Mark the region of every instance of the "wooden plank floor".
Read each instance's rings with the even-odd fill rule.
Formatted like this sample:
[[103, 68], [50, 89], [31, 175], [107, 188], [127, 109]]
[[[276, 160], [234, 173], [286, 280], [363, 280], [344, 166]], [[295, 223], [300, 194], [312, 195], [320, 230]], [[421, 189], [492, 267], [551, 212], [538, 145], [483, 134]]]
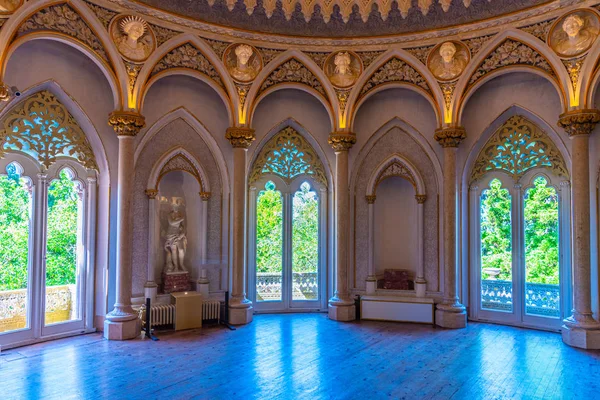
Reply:
[[600, 353], [573, 349], [563, 344], [559, 334], [494, 325], [471, 323], [465, 330], [445, 330], [423, 325], [378, 322], [336, 323], [323, 314], [255, 315], [255, 321], [234, 331], [216, 327], [160, 335], [161, 341], [138, 340], [125, 342], [109, 342], [94, 334], [39, 344], [0, 353], [0, 399], [206, 399], [547, 399], [600, 399]]

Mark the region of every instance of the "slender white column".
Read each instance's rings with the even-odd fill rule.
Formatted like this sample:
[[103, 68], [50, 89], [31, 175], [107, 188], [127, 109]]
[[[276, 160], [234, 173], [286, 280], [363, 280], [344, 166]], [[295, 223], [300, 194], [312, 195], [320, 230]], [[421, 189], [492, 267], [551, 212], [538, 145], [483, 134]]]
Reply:
[[417, 230], [418, 252], [417, 275], [415, 281], [415, 289], [417, 297], [425, 297], [426, 293], [426, 282], [424, 270], [424, 204], [426, 200], [426, 195], [418, 194], [416, 195], [417, 205]]
[[208, 202], [211, 196], [211, 192], [201, 192], [200, 195], [202, 202], [201, 219], [200, 223], [201, 231], [201, 247], [202, 245], [201, 254], [201, 264], [207, 264], [208, 242]]
[[234, 324], [246, 324], [251, 322], [253, 318], [253, 311], [252, 302], [246, 298], [246, 270], [245, 266], [246, 254], [246, 165], [247, 150], [255, 138], [254, 130], [247, 128], [228, 128], [226, 136], [233, 148], [233, 232], [232, 287], [229, 308], [229, 323]]
[[596, 110], [577, 110], [560, 115], [558, 126], [563, 127], [570, 137], [572, 145], [572, 200], [573, 208], [572, 212], [573, 224], [573, 285], [574, 291], [572, 315], [564, 320], [564, 324], [562, 328], [562, 337], [564, 342], [572, 346], [589, 349], [600, 349], [600, 323], [594, 319], [591, 306], [590, 232], [590, 191], [589, 150], [589, 136], [600, 119], [600, 112]]
[[144, 118], [137, 113], [119, 111], [111, 114], [109, 118], [109, 123], [118, 135], [119, 143], [118, 171], [117, 238], [116, 294], [116, 302], [113, 309], [106, 317], [104, 329], [104, 337], [110, 340], [122, 340], [136, 338], [140, 333], [140, 325], [138, 317], [131, 306], [132, 280], [132, 268], [131, 263], [132, 249], [131, 210], [134, 169], [134, 154], [135, 136], [145, 124]]
[[147, 276], [147, 280], [144, 286], [145, 298], [150, 298], [152, 305], [156, 299], [158, 286], [156, 282], [155, 274], [156, 262], [156, 242], [158, 237], [157, 232], [159, 228], [158, 225], [158, 218], [156, 210], [156, 197], [159, 191], [155, 189], [147, 189], [145, 192], [148, 197], [148, 216], [149, 220], [148, 229], [148, 255]]
[[332, 147], [336, 155], [335, 205], [336, 237], [335, 246], [336, 250], [335, 253], [336, 257], [335, 291], [333, 296], [329, 301], [329, 318], [340, 321], [350, 321], [355, 319], [355, 311], [354, 301], [350, 297], [348, 289], [348, 235], [349, 203], [348, 180], [348, 151], [356, 141], [354, 133], [334, 132], [329, 135], [329, 143]]
[[30, 325], [34, 332], [41, 332], [43, 319], [45, 311], [45, 301], [44, 294], [46, 263], [46, 243], [47, 211], [48, 179], [46, 173], [37, 174], [37, 181], [34, 190], [32, 213], [33, 225], [33, 236], [34, 250], [32, 268], [30, 268], [32, 287], [30, 291], [30, 297], [31, 304], [37, 304], [39, 307], [32, 307]]
[[375, 271], [374, 248], [375, 244], [374, 219], [374, 204], [376, 199], [376, 195], [367, 195], [366, 198], [368, 205], [368, 228], [369, 232], [368, 253], [368, 274], [366, 282], [366, 288], [367, 294], [373, 294], [376, 292], [377, 284], [377, 279]]
[[436, 131], [435, 138], [444, 150], [444, 258], [444, 300], [436, 306], [436, 325], [447, 328], [464, 328], [466, 324], [466, 313], [465, 308], [459, 301], [457, 294], [457, 268], [456, 221], [457, 194], [456, 169], [456, 157], [457, 147], [466, 136], [464, 128], [459, 127], [445, 128]]

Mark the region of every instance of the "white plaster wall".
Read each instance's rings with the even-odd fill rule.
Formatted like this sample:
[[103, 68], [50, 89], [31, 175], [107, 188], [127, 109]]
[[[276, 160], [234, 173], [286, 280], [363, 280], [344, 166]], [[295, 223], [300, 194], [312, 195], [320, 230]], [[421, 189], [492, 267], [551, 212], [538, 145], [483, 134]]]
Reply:
[[377, 188], [377, 197], [374, 209], [374, 222], [375, 244], [374, 249], [375, 271], [378, 275], [383, 274], [385, 269], [403, 269], [412, 271], [414, 279], [417, 268], [418, 258], [418, 241], [414, 231], [417, 224], [417, 206], [415, 189], [410, 182], [399, 177], [391, 177], [382, 181]]
[[229, 122], [227, 109], [223, 101], [213, 88], [198, 79], [183, 75], [173, 75], [160, 79], [150, 87], [145, 98], [142, 113], [146, 118], [146, 128], [137, 138], [138, 145], [147, 131], [154, 123], [166, 114], [183, 106], [201, 122], [215, 139], [220, 150], [230, 165], [232, 158], [232, 149], [230, 144], [225, 138], [226, 130], [229, 126]]
[[[112, 227], [116, 227], [116, 212], [118, 140], [113, 130], [107, 123], [109, 113], [113, 111], [113, 97], [109, 83], [98, 67], [80, 51], [65, 44], [49, 40], [35, 40], [24, 44], [15, 50], [7, 64], [4, 80], [9, 86], [15, 86], [23, 90], [48, 80], [55, 80], [64, 90], [81, 108], [91, 121], [101, 139], [108, 161], [108, 165], [112, 181], [103, 184], [101, 176], [99, 180], [100, 185], [107, 185], [99, 191], [98, 208], [98, 223], [106, 226], [106, 221]], [[96, 252], [96, 280], [95, 311], [96, 315], [103, 315], [112, 309], [115, 301], [114, 289], [116, 257], [116, 230], [109, 230], [109, 252]], [[108, 195], [110, 189], [110, 205], [108, 197], [102, 197], [102, 191]], [[98, 243], [104, 239], [98, 236]], [[110, 209], [109, 220], [106, 216]], [[99, 227], [99, 233], [104, 229]], [[108, 296], [106, 287], [108, 283]]]
[[184, 266], [189, 273], [191, 278], [195, 279], [199, 276], [198, 272], [201, 264], [201, 232], [203, 228], [201, 217], [202, 200], [199, 195], [200, 187], [196, 179], [191, 174], [181, 171], [172, 171], [164, 176], [159, 185], [158, 203], [159, 211], [160, 235], [157, 239], [155, 244], [157, 251], [156, 263], [154, 266], [156, 282], [161, 284], [166, 254], [164, 248], [165, 239], [163, 235], [168, 230], [168, 216], [171, 211], [174, 198], [182, 198], [184, 205], [181, 209], [184, 220], [184, 230], [187, 240], [187, 249], [184, 262]]
[[354, 131], [357, 136], [357, 142], [350, 152], [350, 171], [354, 166], [355, 160], [360, 150], [375, 132], [394, 117], [398, 117], [413, 127], [424, 136], [441, 161], [442, 153], [441, 148], [434, 139], [434, 135], [437, 125], [435, 113], [430, 103], [421, 95], [408, 89], [394, 88], [377, 93], [365, 101], [358, 110], [355, 118]]

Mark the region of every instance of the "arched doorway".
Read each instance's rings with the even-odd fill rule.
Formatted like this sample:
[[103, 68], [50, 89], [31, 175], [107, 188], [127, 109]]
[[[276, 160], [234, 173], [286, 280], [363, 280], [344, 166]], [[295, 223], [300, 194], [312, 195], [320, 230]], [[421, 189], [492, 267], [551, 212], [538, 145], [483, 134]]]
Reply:
[[70, 113], [50, 91], [43, 90], [19, 102], [2, 120], [4, 129], [0, 133], [0, 221], [2, 228], [0, 251], [0, 345], [9, 346], [54, 336], [77, 332], [92, 328], [93, 315], [93, 285], [96, 214], [97, 164], [87, 138]]
[[568, 308], [570, 298], [568, 289], [570, 260], [569, 253], [569, 229], [570, 199], [567, 168], [559, 150], [545, 132], [523, 116], [515, 115], [508, 119], [490, 138], [480, 152], [473, 167], [470, 178], [470, 219], [471, 317], [476, 319], [543, 328], [558, 329]]
[[249, 203], [250, 207], [249, 230], [249, 292], [256, 311], [320, 310], [326, 308], [326, 237], [327, 181], [323, 164], [312, 147], [301, 134], [291, 127], [287, 127], [278, 133], [265, 144], [254, 163], [249, 178]]

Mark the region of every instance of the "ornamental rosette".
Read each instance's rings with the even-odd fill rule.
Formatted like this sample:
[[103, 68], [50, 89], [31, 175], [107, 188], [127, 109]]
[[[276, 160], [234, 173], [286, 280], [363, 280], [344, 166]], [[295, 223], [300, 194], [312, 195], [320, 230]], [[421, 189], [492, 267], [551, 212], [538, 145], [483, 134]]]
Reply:
[[356, 134], [349, 132], [332, 132], [329, 136], [328, 142], [335, 152], [348, 151], [356, 142]]
[[254, 129], [249, 128], [237, 127], [232, 127], [227, 129], [226, 134], [226, 138], [231, 144], [233, 148], [241, 148], [248, 149], [252, 143], [255, 139], [255, 133]]
[[585, 109], [583, 110], [576, 110], [567, 112], [560, 115], [558, 123], [558, 126], [564, 129], [570, 137], [581, 135], [590, 135], [598, 122], [600, 122], [600, 111], [593, 109]]
[[443, 128], [436, 130], [434, 138], [441, 146], [445, 148], [450, 147], [458, 147], [462, 141], [466, 138], [466, 132], [464, 127], [451, 127], [447, 128]]
[[124, 111], [115, 111], [109, 115], [108, 124], [114, 129], [118, 136], [136, 136], [139, 132], [145, 125], [145, 118], [140, 114], [134, 112]]

